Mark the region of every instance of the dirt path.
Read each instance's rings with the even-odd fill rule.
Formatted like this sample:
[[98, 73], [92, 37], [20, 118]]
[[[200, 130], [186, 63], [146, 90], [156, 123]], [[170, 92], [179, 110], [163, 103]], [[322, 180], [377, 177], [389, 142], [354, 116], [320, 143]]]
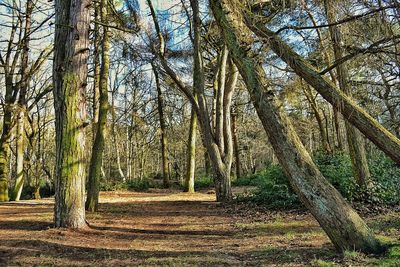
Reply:
[[148, 193], [118, 192], [102, 194], [101, 199], [102, 204], [99, 213], [88, 213], [87, 218], [91, 228], [80, 231], [72, 231], [52, 228], [52, 200], [12, 202], [0, 205], [0, 266], [154, 266], [278, 266], [302, 266], [311, 264], [315, 258], [321, 259], [334, 260], [337, 256], [325, 235], [314, 220], [308, 214], [288, 213], [273, 213], [269, 214], [245, 213], [238, 208], [229, 210], [217, 204], [213, 195], [197, 193], [193, 194], [160, 191]]

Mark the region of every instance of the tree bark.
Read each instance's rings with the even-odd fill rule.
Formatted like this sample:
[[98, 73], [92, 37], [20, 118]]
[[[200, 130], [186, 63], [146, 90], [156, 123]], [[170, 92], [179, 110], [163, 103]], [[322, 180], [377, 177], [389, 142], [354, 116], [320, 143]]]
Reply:
[[55, 7], [56, 12], [55, 21], [55, 39], [53, 75], [56, 136], [55, 206], [54, 221], [56, 227], [79, 228], [85, 228], [85, 208], [84, 204], [85, 186], [85, 143], [86, 109], [85, 96], [87, 81], [87, 66], [89, 46], [90, 0], [55, 0]]
[[337, 249], [341, 251], [352, 249], [375, 253], [382, 251], [382, 247], [365, 223], [343, 198], [337, 190], [323, 177], [298, 137], [287, 117], [278, 98], [270, 88], [264, 69], [250, 56], [253, 39], [253, 33], [245, 26], [243, 17], [240, 8], [240, 3], [236, 1], [220, 0], [211, 0], [210, 5], [217, 22], [222, 29], [230, 51], [249, 92], [254, 105], [277, 157], [294, 190], [304, 204], [321, 225]]
[[264, 41], [269, 44], [271, 49], [301, 77], [320, 93], [323, 98], [333, 105], [333, 107], [342, 113], [345, 119], [351, 123], [393, 160], [400, 165], [400, 140], [393, 134], [385, 128], [375, 119], [355, 103], [352, 99], [339, 89], [331, 82], [324, 77], [310, 64], [290, 47], [276, 34], [255, 19], [253, 14], [245, 13], [246, 18], [244, 23], [259, 37]]
[[[98, 210], [99, 194], [100, 181], [101, 173], [101, 169], [105, 144], [106, 129], [107, 123], [107, 118], [109, 106], [108, 99], [108, 87], [109, 67], [110, 59], [109, 55], [110, 45], [110, 35], [108, 27], [103, 27], [103, 38], [101, 54], [102, 60], [99, 79], [99, 95], [98, 118], [96, 125], [96, 129], [95, 138], [93, 144], [89, 168], [87, 199], [85, 204], [86, 210], [94, 212]], [[108, 23], [108, 8], [106, 0], [101, 0], [100, 5], [101, 21], [106, 24]]]

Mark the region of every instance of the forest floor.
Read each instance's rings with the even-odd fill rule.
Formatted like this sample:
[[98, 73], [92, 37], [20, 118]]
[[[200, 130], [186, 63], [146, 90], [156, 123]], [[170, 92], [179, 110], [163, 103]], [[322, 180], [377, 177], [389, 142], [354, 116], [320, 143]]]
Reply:
[[[392, 247], [389, 254], [379, 258], [352, 252], [338, 255], [317, 222], [305, 211], [268, 211], [241, 204], [235, 204], [227, 207], [215, 202], [215, 195], [204, 193], [191, 194], [162, 190], [151, 190], [147, 192], [113, 192], [101, 193], [101, 204], [99, 212], [87, 214], [88, 229], [76, 231], [52, 228], [53, 200], [49, 199], [5, 203], [0, 205], [0, 266], [237, 266], [400, 266], [400, 247]], [[380, 215], [369, 215], [366, 219], [368, 223], [382, 239], [397, 244], [400, 240], [400, 211], [390, 211]]]

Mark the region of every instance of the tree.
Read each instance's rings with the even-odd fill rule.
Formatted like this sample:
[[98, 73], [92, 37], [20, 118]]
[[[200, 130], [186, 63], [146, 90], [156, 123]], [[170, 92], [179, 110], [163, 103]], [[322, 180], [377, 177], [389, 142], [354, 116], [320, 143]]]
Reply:
[[[165, 57], [165, 44], [164, 37], [160, 29], [154, 9], [150, 0], [147, 0], [155, 26], [159, 41], [158, 50], [153, 50], [157, 54], [163, 68], [177, 86], [187, 97], [195, 111], [200, 124], [207, 151], [214, 169], [215, 179], [214, 178], [217, 200], [222, 202], [229, 201], [232, 197], [230, 176], [231, 170], [233, 150], [230, 116], [231, 103], [233, 91], [236, 85], [237, 77], [238, 74], [230, 60], [228, 60], [227, 50], [223, 48], [223, 52], [219, 62], [219, 70], [218, 95], [220, 103], [217, 107], [220, 113], [216, 117], [216, 128], [214, 132], [212, 128], [204, 92], [205, 76], [202, 53], [200, 28], [201, 22], [199, 12], [198, 1], [191, 1], [193, 13], [194, 49], [193, 88], [185, 84], [170, 66]], [[225, 67], [229, 61], [229, 70]], [[225, 79], [227, 75], [230, 79]], [[197, 100], [194, 96], [197, 95]], [[227, 70], [229, 74], [226, 74]]]
[[[98, 211], [99, 191], [100, 183], [99, 179], [101, 176], [101, 170], [103, 159], [103, 153], [105, 145], [105, 141], [108, 110], [109, 109], [108, 96], [109, 61], [110, 61], [109, 53], [110, 47], [110, 35], [108, 27], [103, 27], [103, 36], [101, 54], [101, 64], [99, 76], [99, 95], [98, 118], [96, 125], [96, 131], [94, 140], [92, 150], [89, 168], [87, 198], [85, 206], [88, 211]], [[108, 5], [106, 1], [102, 0], [100, 3], [100, 16], [102, 22], [107, 24], [108, 20], [107, 18], [108, 14]]]
[[31, 30], [31, 18], [33, 10], [34, 4], [32, 0], [27, 0], [26, 4], [24, 38], [22, 42], [21, 71], [21, 82], [19, 92], [17, 121], [16, 154], [17, 159], [16, 174], [17, 175], [15, 183], [12, 194], [12, 200], [19, 201], [23, 187], [24, 181], [24, 137], [25, 133], [24, 130], [26, 107], [26, 96], [29, 84], [29, 71], [28, 67], [29, 53], [29, 45]]
[[169, 166], [168, 159], [167, 150], [166, 127], [165, 119], [164, 114], [164, 102], [161, 87], [158, 71], [155, 66], [153, 62], [152, 64], [152, 68], [155, 78], [157, 93], [157, 105], [159, 116], [161, 134], [160, 137], [161, 148], [162, 164], [163, 183], [165, 188], [167, 188], [170, 186], [169, 175], [168, 164]]
[[31, 19], [34, 6], [30, 1], [26, 2], [25, 10], [14, 0], [11, 4], [5, 3], [8, 9], [11, 14], [3, 16], [10, 20], [4, 25], [10, 29], [6, 40], [1, 40], [1, 42], [6, 44], [0, 53], [0, 65], [3, 71], [4, 85], [5, 88], [4, 93], [2, 131], [0, 138], [0, 202], [9, 200], [9, 195], [8, 191], [9, 185], [10, 149], [11, 136], [13, 135], [13, 129], [16, 121], [18, 126], [17, 129], [17, 166], [18, 172], [16, 179], [16, 185], [12, 192], [12, 199], [18, 199], [23, 183], [23, 167], [24, 145], [23, 141], [24, 137], [24, 124], [26, 116], [26, 103], [30, 100], [37, 102], [49, 92], [49, 89], [27, 97], [27, 92], [30, 80], [40, 69], [44, 64], [52, 51], [51, 47], [47, 47], [41, 50], [37, 58], [30, 63], [28, 59], [29, 55], [29, 44], [32, 34], [40, 29], [52, 16], [45, 17], [33, 27]]
[[85, 96], [87, 81], [87, 67], [89, 40], [90, 8], [90, 0], [56, 0], [55, 5], [56, 12], [55, 21], [54, 58], [53, 67], [54, 105], [55, 109], [56, 145], [55, 198], [55, 205], [54, 222], [56, 227], [81, 228], [86, 227], [84, 198], [85, 192], [85, 128], [88, 124], [86, 120], [86, 110]]
[[393, 134], [385, 128], [375, 119], [359, 106], [348, 96], [336, 87], [333, 83], [329, 81], [313, 67], [310, 63], [297, 53], [288, 45], [274, 32], [265, 27], [264, 24], [257, 20], [251, 12], [245, 11], [246, 18], [244, 21], [249, 28], [260, 38], [265, 42], [269, 44], [272, 51], [273, 51], [301, 77], [323, 96], [324, 98], [343, 114], [344, 118], [352, 124], [366, 136], [371, 141], [390, 157], [394, 162], [400, 163], [400, 140]]
[[184, 190], [188, 192], [193, 193], [195, 190], [194, 186], [195, 178], [196, 156], [196, 148], [197, 126], [197, 116], [193, 108], [191, 110], [190, 121], [189, 136], [187, 148], [187, 167], [184, 188]]
[[241, 4], [237, 1], [225, 1], [211, 0], [210, 5], [217, 22], [222, 29], [228, 46], [234, 61], [238, 68], [240, 73], [244, 80], [255, 107], [277, 157], [296, 193], [304, 204], [318, 221], [338, 250], [354, 249], [366, 252], [378, 253], [382, 251], [382, 247], [365, 223], [343, 198], [337, 190], [323, 177], [303, 145], [284, 112], [274, 92], [267, 87], [269, 83], [264, 70], [251, 56], [251, 46], [254, 42], [252, 32], [245, 26], [243, 14], [244, 10], [240, 8]]
[[[364, 142], [360, 133], [356, 128], [346, 121], [345, 124], [347, 135], [347, 141], [352, 162], [354, 175], [357, 182], [361, 187], [367, 187], [371, 179], [370, 173], [367, 160]], [[334, 7], [334, 1], [328, 1], [324, 0], [324, 2], [328, 25], [331, 24], [329, 28], [334, 54], [335, 61], [340, 60], [344, 55], [341, 45], [343, 41], [341, 32], [337, 25], [333, 25], [336, 21]], [[345, 62], [336, 67], [337, 79], [339, 83], [339, 88], [347, 95], [351, 96], [351, 89], [349, 85], [348, 71]]]

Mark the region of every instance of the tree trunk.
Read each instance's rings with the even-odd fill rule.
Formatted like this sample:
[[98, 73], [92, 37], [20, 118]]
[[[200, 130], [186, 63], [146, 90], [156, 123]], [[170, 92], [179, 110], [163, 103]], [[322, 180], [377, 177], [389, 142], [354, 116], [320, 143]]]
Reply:
[[[101, 172], [101, 168], [103, 159], [103, 155], [105, 144], [105, 140], [107, 121], [108, 110], [109, 106], [108, 99], [108, 88], [109, 66], [110, 59], [109, 55], [110, 45], [110, 35], [108, 27], [103, 27], [102, 57], [101, 69], [100, 69], [99, 92], [99, 101], [98, 120], [96, 124], [96, 131], [92, 149], [89, 171], [88, 182], [87, 199], [85, 204], [86, 210], [94, 212], [98, 210], [99, 192]], [[107, 18], [108, 12], [107, 0], [101, 0], [100, 4], [101, 20], [102, 22], [107, 24], [108, 20]]]
[[250, 94], [251, 98], [277, 157], [294, 190], [304, 204], [318, 221], [337, 249], [342, 251], [352, 249], [375, 253], [382, 251], [382, 247], [365, 223], [343, 198], [335, 188], [323, 177], [298, 137], [287, 117], [275, 92], [268, 88], [269, 83], [263, 68], [248, 54], [253, 41], [252, 32], [243, 24], [244, 19], [239, 8], [240, 4], [235, 1], [221, 0], [211, 0], [210, 5], [218, 24], [222, 29], [230, 51]]
[[9, 174], [9, 164], [10, 150], [9, 139], [5, 133], [8, 129], [4, 126], [11, 124], [11, 113], [10, 111], [10, 116], [6, 116], [6, 112], [5, 112], [3, 120], [3, 132], [0, 141], [0, 196], [0, 202], [4, 202], [9, 201], [9, 196], [8, 192], [9, 180], [8, 176]]
[[24, 35], [24, 40], [22, 45], [21, 68], [21, 80], [19, 92], [17, 123], [16, 150], [16, 176], [15, 185], [13, 190], [12, 199], [16, 201], [19, 201], [22, 192], [24, 181], [24, 127], [26, 107], [26, 94], [29, 86], [28, 71], [29, 50], [29, 46], [31, 30], [31, 18], [33, 10], [34, 5], [32, 0], [28, 0], [26, 3], [25, 26]]
[[304, 85], [302, 84], [304, 94], [309, 102], [312, 109], [317, 122], [322, 144], [322, 146], [326, 153], [330, 154], [332, 151], [331, 147], [328, 141], [326, 130], [323, 123], [323, 120], [320, 113], [316, 102], [312, 95], [310, 86], [308, 85]]
[[237, 178], [239, 178], [241, 175], [241, 168], [240, 155], [238, 139], [237, 134], [237, 115], [238, 114], [234, 113], [232, 115], [232, 130], [233, 142], [233, 146], [235, 158], [236, 177]]
[[12, 200], [19, 201], [21, 196], [22, 191], [24, 182], [24, 123], [25, 113], [24, 106], [20, 106], [21, 110], [18, 111], [17, 118], [16, 141], [16, 179], [11, 198]]
[[[345, 124], [350, 155], [355, 179], [358, 185], [362, 187], [367, 187], [371, 179], [365, 148], [364, 140], [358, 130], [348, 122], [346, 120]], [[343, 57], [343, 50], [340, 45], [342, 41], [341, 32], [337, 25], [328, 26], [332, 42], [334, 53], [334, 57], [336, 61]], [[342, 63], [336, 67], [337, 76], [340, 88], [346, 95], [351, 96], [351, 89], [348, 83], [348, 72], [346, 63]], [[327, 17], [328, 24], [332, 24], [336, 22], [336, 17], [334, 11], [333, 0], [324, 0], [325, 9]]]
[[112, 124], [111, 128], [112, 132], [112, 137], [114, 145], [116, 155], [118, 172], [123, 183], [124, 182], [126, 181], [126, 178], [122, 170], [120, 156], [120, 152], [117, 137], [117, 133], [115, 128], [116, 126], [115, 106], [114, 95], [115, 92], [112, 93], [112, 98], [111, 102], [112, 106], [111, 110], [112, 120]]
[[[204, 163], [205, 175], [208, 176], [210, 175], [210, 168], [211, 170], [210, 162], [208, 154], [207, 149], [205, 149], [204, 154]], [[203, 144], [204, 146], [204, 141]]]
[[82, 228], [86, 227], [84, 202], [85, 188], [85, 141], [86, 111], [85, 94], [87, 82], [87, 66], [89, 46], [90, 0], [56, 0], [55, 5], [56, 14], [55, 19], [55, 38], [53, 74], [56, 135], [55, 209], [54, 218], [55, 227]]
[[189, 133], [189, 137], [187, 151], [187, 167], [185, 180], [184, 189], [185, 191], [190, 193], [194, 193], [195, 189], [194, 186], [195, 174], [196, 154], [195, 156], [196, 150], [196, 144], [197, 122], [197, 117], [195, 112], [192, 108], [191, 113], [190, 126]]
[[160, 123], [161, 137], [160, 136], [162, 162], [163, 184], [165, 188], [166, 188], [170, 187], [169, 174], [168, 168], [169, 162], [168, 164], [167, 145], [166, 130], [166, 126], [164, 114], [164, 103], [158, 71], [155, 66], [152, 62], [152, 67], [155, 77], [157, 92], [157, 98], [159, 118]]
[[[92, 133], [93, 134], [92, 139], [94, 143], [96, 133], [97, 133], [98, 129], [97, 124], [99, 119], [100, 99], [100, 48], [101, 44], [100, 31], [100, 27], [98, 23], [94, 23], [94, 41], [93, 45], [94, 49], [93, 53], [94, 61], [94, 71], [93, 76], [94, 74], [93, 85], [93, 104], [92, 106], [93, 110]], [[102, 20], [101, 15], [101, 8], [99, 2], [94, 2], [94, 18], [97, 22]]]
[[343, 151], [343, 140], [341, 132], [340, 121], [341, 121], [339, 115], [340, 117], [339, 111], [338, 113], [337, 109], [333, 109], [334, 114], [334, 118], [335, 132], [337, 140], [337, 147], [339, 151]]
[[301, 77], [320, 93], [322, 97], [330, 103], [339, 111], [343, 114], [344, 118], [356, 127], [370, 140], [391, 158], [391, 159], [400, 164], [400, 140], [385, 128], [375, 119], [359, 106], [348, 96], [320, 74], [316, 69], [290, 47], [276, 34], [267, 28], [261, 23], [256, 21], [253, 16], [246, 12], [246, 18], [245, 23], [254, 33], [268, 43], [273, 51]]

